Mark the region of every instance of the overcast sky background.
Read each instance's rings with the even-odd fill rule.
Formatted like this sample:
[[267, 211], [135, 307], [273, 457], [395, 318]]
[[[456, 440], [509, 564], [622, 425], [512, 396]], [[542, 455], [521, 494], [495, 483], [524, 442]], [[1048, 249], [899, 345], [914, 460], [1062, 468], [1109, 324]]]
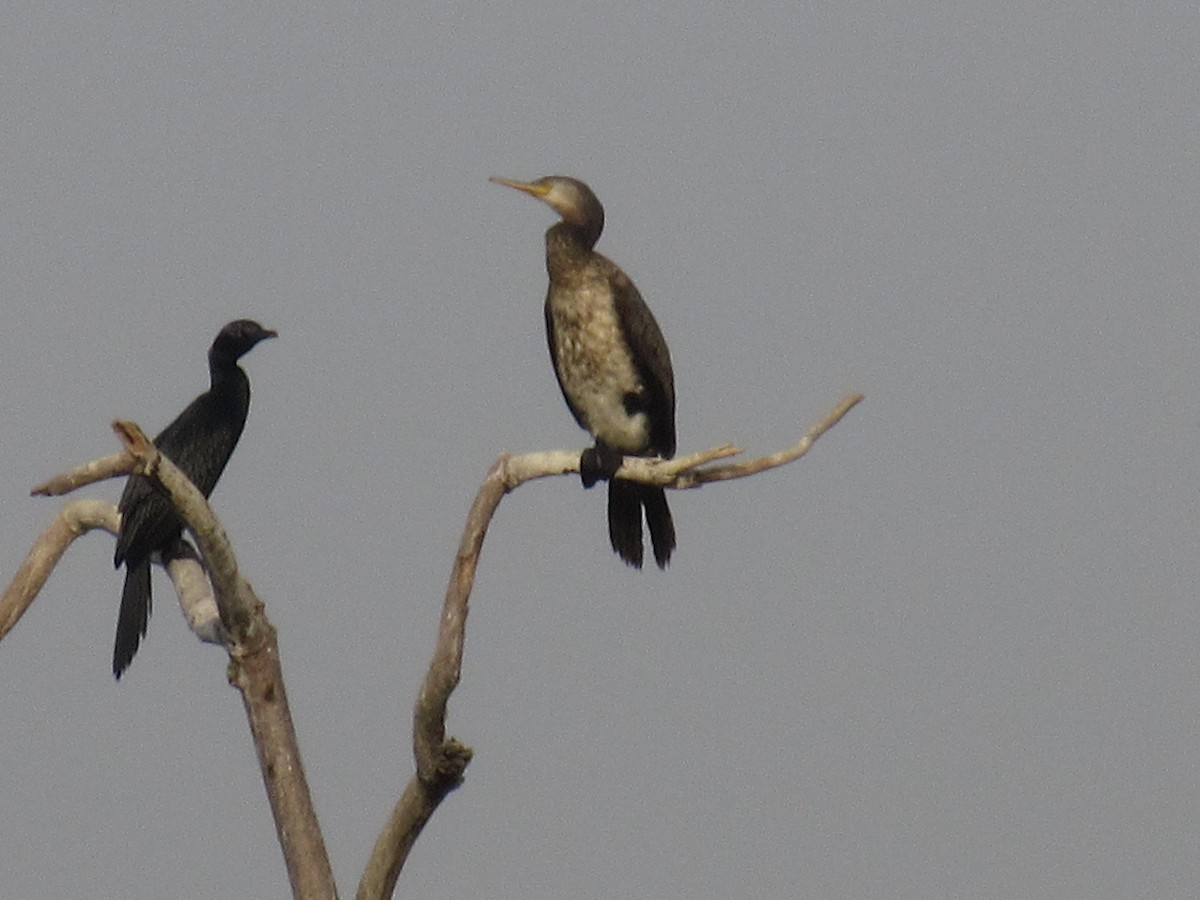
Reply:
[[[1198, 441], [1200, 18], [1192, 4], [853, 3], [373, 5], [319, 9], [280, 3], [6, 4], [0, 12], [0, 382], [0, 575], [8, 579], [59, 504], [27, 495], [46, 476], [117, 449], [108, 422], [131, 417], [154, 434], [207, 385], [206, 348], [226, 320], [254, 316], [282, 335], [245, 358], [255, 397], [244, 438], [212, 500], [279, 634], [305, 761], [343, 897], [351, 896], [375, 835], [411, 770], [410, 709], [432, 648], [446, 578], [469, 501], [497, 452], [585, 446], [552, 377], [542, 326], [543, 236], [553, 212], [486, 179], [568, 173], [591, 183], [609, 213], [600, 248], [635, 278], [674, 353], [681, 452], [733, 441], [757, 454], [789, 445], [848, 391], [868, 398], [802, 462], [752, 479], [671, 496], [680, 542], [669, 573], [628, 571], [608, 549], [602, 495], [566, 478], [530, 485], [504, 500], [485, 547], [449, 730], [477, 750], [465, 784], [434, 816], [400, 880], [400, 897], [590, 897], [1158, 898], [1191, 896], [1200, 880]], [[288, 887], [238, 696], [225, 682], [225, 655], [191, 637], [160, 573], [149, 637], [120, 685], [109, 674], [120, 587], [108, 535], [79, 540], [0, 652], [0, 884], [5, 897], [285, 897]], [[116, 500], [118, 482], [84, 492]]]

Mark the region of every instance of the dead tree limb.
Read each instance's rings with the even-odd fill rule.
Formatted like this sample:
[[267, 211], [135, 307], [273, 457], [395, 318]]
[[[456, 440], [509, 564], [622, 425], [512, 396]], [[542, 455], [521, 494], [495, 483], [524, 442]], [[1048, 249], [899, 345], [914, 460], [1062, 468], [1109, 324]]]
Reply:
[[68, 472], [54, 477], [32, 489], [31, 496], [59, 496], [64, 495], [86, 485], [110, 478], [126, 475], [132, 470], [134, 458], [126, 452], [122, 451], [78, 466]]
[[[408, 854], [427, 821], [445, 796], [461, 784], [472, 750], [446, 734], [445, 723], [448, 701], [460, 679], [470, 594], [487, 529], [503, 496], [530, 480], [579, 472], [580, 452], [548, 451], [517, 456], [502, 454], [490, 468], [471, 505], [451, 573], [441, 616], [435, 652], [423, 683], [413, 712], [413, 744], [416, 772], [398, 800], [377, 841], [358, 888], [355, 900], [382, 900], [391, 896]], [[794, 461], [804, 456], [815, 442], [864, 398], [856, 393], [845, 398], [795, 445], [781, 452], [735, 464], [700, 468], [706, 464], [741, 452], [729, 445], [670, 460], [650, 460], [626, 457], [616, 477], [678, 489], [692, 489], [710, 482], [750, 476]]]
[[298, 898], [336, 898], [337, 891], [303, 767], [285, 690], [276, 632], [266, 616], [264, 607], [240, 572], [229, 539], [201, 492], [162, 454], [134, 423], [118, 421], [112, 426], [129, 453], [138, 461], [134, 471], [156, 480], [166, 492], [196, 541], [206, 565], [221, 619], [230, 640], [227, 646], [231, 661], [228, 680], [241, 692], [294, 896]]
[[[200, 549], [208, 576], [185, 540], [163, 560], [181, 597], [200, 595], [186, 610], [190, 625], [203, 639], [223, 641], [231, 658], [229, 678], [242, 695], [295, 897], [336, 897], [336, 890], [302, 765], [284, 687], [276, 633], [248, 582], [240, 575], [229, 539], [198, 489], [130, 422], [113, 423], [127, 451], [86, 464], [36, 487], [34, 494], [59, 495], [96, 481], [134, 471], [157, 481], [167, 493]], [[416, 770], [377, 840], [358, 889], [359, 900], [390, 897], [408, 854], [431, 815], [448, 793], [460, 785], [473, 751], [445, 733], [448, 700], [460, 680], [470, 594], [487, 529], [503, 496], [530, 480], [579, 472], [579, 451], [549, 451], [515, 456], [503, 453], [490, 468], [470, 508], [446, 592], [435, 651], [413, 712], [413, 747]], [[710, 482], [744, 477], [800, 459], [814, 442], [863, 399], [859, 394], [846, 398], [792, 448], [737, 464], [708, 465], [742, 452], [728, 445], [665, 461], [627, 458], [617, 474], [621, 478], [678, 489], [694, 488]], [[0, 639], [10, 630], [34, 598], [70, 543], [90, 529], [101, 528], [116, 533], [120, 517], [112, 503], [79, 499], [65, 505], [36, 543], [0, 599]]]
[[7, 635], [31, 604], [66, 550], [74, 540], [91, 530], [99, 528], [116, 535], [119, 519], [115, 506], [105, 501], [82, 499], [65, 504], [36, 541], [0, 598], [0, 639]]
[[[114, 504], [94, 499], [82, 499], [66, 503], [35, 542], [24, 562], [0, 597], [0, 639], [4, 638], [29, 607], [42, 588], [51, 571], [74, 540], [91, 530], [100, 529], [116, 535], [119, 524], [119, 514]], [[181, 609], [190, 628], [199, 639], [207, 643], [226, 644], [226, 637], [220, 622], [213, 593], [196, 550], [187, 540], [180, 539], [160, 561], [173, 584]], [[35, 496], [60, 496], [97, 481], [129, 474], [134, 464], [134, 457], [123, 451], [80, 466], [49, 480], [30, 491]]]
[[[127, 450], [80, 466], [35, 488], [33, 494], [52, 496], [64, 494], [100, 480], [136, 472], [157, 481], [170, 498], [199, 547], [205, 565], [188, 542], [180, 539], [161, 561], [174, 583], [190, 627], [203, 640], [224, 644], [230, 656], [229, 680], [241, 693], [295, 898], [335, 898], [337, 893], [303, 768], [285, 691], [276, 633], [248, 582], [240, 575], [229, 539], [200, 492], [132, 422], [115, 422], [113, 428]], [[32, 602], [71, 541], [90, 530], [98, 527], [117, 534], [120, 513], [110, 502], [78, 499], [65, 505], [37, 541], [0, 599], [0, 639], [9, 631]]]
[[[27, 610], [42, 588], [50, 573], [74, 540], [91, 530], [100, 529], [116, 535], [120, 515], [113, 504], [95, 499], [80, 499], [66, 503], [36, 541], [0, 598], [0, 640], [7, 635]], [[162, 563], [174, 586], [181, 608], [190, 628], [201, 640], [211, 643], [225, 643], [211, 589], [195, 550], [187, 541], [180, 540]]]

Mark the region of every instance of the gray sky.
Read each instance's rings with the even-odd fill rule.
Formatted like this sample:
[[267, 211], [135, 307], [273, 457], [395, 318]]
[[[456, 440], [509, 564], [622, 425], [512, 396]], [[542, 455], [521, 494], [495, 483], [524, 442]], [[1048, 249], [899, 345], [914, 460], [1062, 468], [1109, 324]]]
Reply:
[[[518, 4], [310, 9], [282, 3], [128, 4], [7, 4], [0, 12], [0, 284], [5, 425], [0, 434], [0, 574], [9, 577], [57, 506], [27, 493], [46, 476], [116, 448], [107, 423], [128, 416], [155, 433], [206, 385], [205, 349], [224, 321], [251, 315], [282, 333], [245, 360], [256, 393], [247, 431], [213, 500], [279, 633], [304, 756], [343, 894], [351, 894], [374, 837], [410, 770], [409, 710], [430, 653], [446, 577], [470, 496], [497, 452], [584, 446], [554, 382], [544, 343], [542, 234], [554, 214], [486, 178], [573, 174], [593, 185], [609, 212], [601, 247], [637, 281], [673, 348], [681, 451], [732, 441], [759, 453], [785, 446], [853, 389], [869, 399], [796, 467], [672, 497], [680, 545], [669, 573], [627, 571], [607, 548], [602, 495], [566, 478], [528, 486], [504, 501], [485, 549], [450, 726], [478, 755], [415, 849], [400, 890], [419, 897], [613, 897], [1160, 898], [1192, 895], [1199, 878], [1197, 470], [1200, 18], [1189, 4]], [[283, 897], [287, 883], [237, 695], [226, 683], [224, 655], [190, 637], [159, 574], [149, 637], [120, 685], [108, 674], [120, 586], [106, 535], [76, 544], [0, 652], [0, 883], [10, 897]]]

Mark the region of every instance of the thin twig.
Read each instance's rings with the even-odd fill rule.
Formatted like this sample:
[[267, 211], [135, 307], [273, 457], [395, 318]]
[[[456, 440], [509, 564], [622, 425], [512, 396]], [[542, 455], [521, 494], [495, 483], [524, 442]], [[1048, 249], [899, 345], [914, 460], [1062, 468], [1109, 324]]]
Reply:
[[31, 496], [60, 496], [86, 485], [110, 478], [126, 475], [132, 470], [134, 459], [128, 452], [121, 451], [87, 463], [54, 477], [32, 489]]
[[790, 463], [804, 456], [816, 441], [864, 399], [863, 394], [854, 394], [845, 398], [820, 422], [811, 429], [796, 445], [782, 451], [739, 463], [713, 467], [688, 473], [679, 479], [672, 486], [681, 489], [696, 487], [712, 482], [742, 478]]

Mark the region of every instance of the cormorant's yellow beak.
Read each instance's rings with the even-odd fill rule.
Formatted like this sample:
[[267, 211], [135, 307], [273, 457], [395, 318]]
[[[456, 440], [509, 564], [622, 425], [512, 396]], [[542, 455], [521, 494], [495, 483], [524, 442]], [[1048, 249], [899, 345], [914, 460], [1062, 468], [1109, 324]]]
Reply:
[[539, 199], [544, 199], [548, 194], [550, 190], [550, 186], [544, 183], [538, 182], [524, 182], [498, 177], [491, 177], [489, 180], [494, 183], [512, 188], [529, 194]]

